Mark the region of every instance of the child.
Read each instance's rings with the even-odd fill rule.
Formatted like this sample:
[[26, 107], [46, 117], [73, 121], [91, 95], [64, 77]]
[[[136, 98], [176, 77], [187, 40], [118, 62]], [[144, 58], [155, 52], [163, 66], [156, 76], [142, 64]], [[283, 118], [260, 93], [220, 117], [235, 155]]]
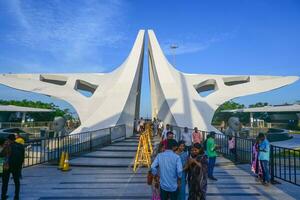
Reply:
[[207, 185], [208, 171], [208, 164], [207, 157], [204, 153], [204, 150], [201, 144], [194, 144], [191, 150], [191, 156], [188, 161], [187, 164], [184, 169], [187, 170], [188, 174], [189, 195], [189, 199], [205, 200], [206, 198]]
[[252, 148], [252, 160], [251, 171], [255, 174], [256, 178], [257, 181], [262, 180], [262, 170], [261, 165], [258, 159], [259, 155], [259, 138], [257, 137], [255, 142]]

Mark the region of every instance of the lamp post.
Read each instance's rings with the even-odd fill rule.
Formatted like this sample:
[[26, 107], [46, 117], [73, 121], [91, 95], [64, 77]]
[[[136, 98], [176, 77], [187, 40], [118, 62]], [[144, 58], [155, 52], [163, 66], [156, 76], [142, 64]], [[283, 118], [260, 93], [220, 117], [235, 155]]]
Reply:
[[174, 67], [176, 67], [175, 58], [176, 48], [177, 50], [178, 46], [179, 45], [173, 44], [171, 46], [170, 44], [171, 51], [172, 49], [173, 57], [173, 63]]

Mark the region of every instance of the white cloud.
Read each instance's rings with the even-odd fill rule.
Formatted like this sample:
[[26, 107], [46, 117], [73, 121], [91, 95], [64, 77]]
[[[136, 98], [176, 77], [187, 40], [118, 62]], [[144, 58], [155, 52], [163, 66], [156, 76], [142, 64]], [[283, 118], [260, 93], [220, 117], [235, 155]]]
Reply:
[[[195, 35], [188, 35], [184, 37], [186, 38], [176, 39], [169, 39], [165, 42], [163, 42], [162, 47], [166, 55], [173, 55], [174, 53], [177, 55], [192, 53], [199, 52], [197, 51], [202, 51], [208, 48], [212, 45], [232, 38], [236, 35], [237, 30], [233, 30], [235, 31], [220, 34], [216, 34], [216, 35], [206, 40], [201, 40]], [[175, 49], [177, 50], [173, 50], [169, 47], [174, 44], [179, 47]]]
[[[122, 11], [124, 6], [121, 1], [117, 0], [98, 1], [94, 0], [74, 2], [75, 1], [60, 1], [56, 0], [50, 1], [30, 1], [10, 0], [10, 11], [16, 21], [17, 27], [5, 36], [5, 40], [13, 44], [27, 48], [34, 51], [39, 51], [51, 56], [54, 60], [62, 66], [67, 66], [71, 69], [77, 66], [82, 66], [80, 70], [84, 68], [98, 68], [99, 71], [104, 70], [98, 66], [101, 65], [101, 49], [106, 46], [113, 45], [124, 39], [123, 34], [117, 30], [119, 25], [124, 17]], [[41, 65], [38, 67], [32, 67], [43, 70], [47, 70], [51, 64], [51, 60], [47, 63], [40, 63], [28, 60], [24, 62], [34, 66]], [[97, 60], [89, 59], [97, 56]]]

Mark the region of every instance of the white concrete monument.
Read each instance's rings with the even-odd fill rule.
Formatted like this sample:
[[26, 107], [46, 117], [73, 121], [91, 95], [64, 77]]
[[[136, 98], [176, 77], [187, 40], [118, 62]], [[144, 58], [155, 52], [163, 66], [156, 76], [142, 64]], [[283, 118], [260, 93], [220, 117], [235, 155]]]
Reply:
[[[139, 32], [133, 47], [128, 57], [122, 65], [113, 71], [105, 74], [101, 73], [60, 74], [2, 74], [0, 77], [0, 84], [21, 90], [43, 94], [64, 100], [71, 104], [77, 112], [81, 122], [81, 126], [72, 133], [76, 133], [83, 131], [95, 130], [109, 127], [121, 124], [126, 124], [126, 132], [127, 136], [131, 136], [133, 132], [133, 128], [134, 118], [139, 118], [141, 81], [143, 68], [144, 46], [144, 29]], [[91, 96], [84, 95], [80, 91], [91, 92]]]
[[[72, 133], [102, 129], [121, 124], [126, 124], [126, 132], [127, 136], [132, 136], [134, 119], [139, 117], [141, 81], [143, 67], [144, 45], [144, 31], [140, 30], [133, 47], [128, 57], [120, 67], [109, 73], [47, 74], [4, 74], [0, 75], [0, 83], [16, 89], [43, 94], [64, 100], [71, 104], [77, 112], [81, 121], [81, 126]], [[167, 61], [152, 30], [149, 30], [149, 68], [152, 102], [152, 116], [164, 120], [165, 123], [169, 123], [174, 125], [192, 127], [196, 126], [201, 130], [216, 130], [211, 124], [212, 118], [216, 109], [224, 102], [237, 97], [267, 91], [293, 83], [298, 77], [249, 76], [238, 76], [199, 74], [185, 74], [178, 71]], [[81, 91], [89, 92], [91, 96], [86, 96]], [[213, 91], [209, 94], [203, 93], [210, 90]]]
[[268, 91], [288, 85], [299, 79], [295, 76], [261, 76], [239, 75], [223, 75], [201, 74], [185, 74], [175, 69], [166, 59], [153, 31], [148, 30], [149, 40], [148, 48], [149, 54], [149, 72], [151, 89], [152, 111], [152, 116], [165, 121], [163, 122], [183, 127], [187, 127], [191, 128], [197, 126], [200, 130], [209, 131], [216, 130], [211, 124], [212, 119], [215, 111], [220, 105], [227, 101], [237, 97]]

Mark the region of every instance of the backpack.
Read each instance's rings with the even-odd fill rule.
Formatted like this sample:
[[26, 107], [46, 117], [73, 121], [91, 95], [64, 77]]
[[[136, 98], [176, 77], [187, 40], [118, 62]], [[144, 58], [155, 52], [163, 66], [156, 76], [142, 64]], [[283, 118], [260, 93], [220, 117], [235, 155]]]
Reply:
[[22, 167], [24, 160], [25, 149], [23, 145], [18, 143], [15, 143], [11, 144], [11, 153], [9, 157], [9, 164], [10, 168], [17, 168]]

